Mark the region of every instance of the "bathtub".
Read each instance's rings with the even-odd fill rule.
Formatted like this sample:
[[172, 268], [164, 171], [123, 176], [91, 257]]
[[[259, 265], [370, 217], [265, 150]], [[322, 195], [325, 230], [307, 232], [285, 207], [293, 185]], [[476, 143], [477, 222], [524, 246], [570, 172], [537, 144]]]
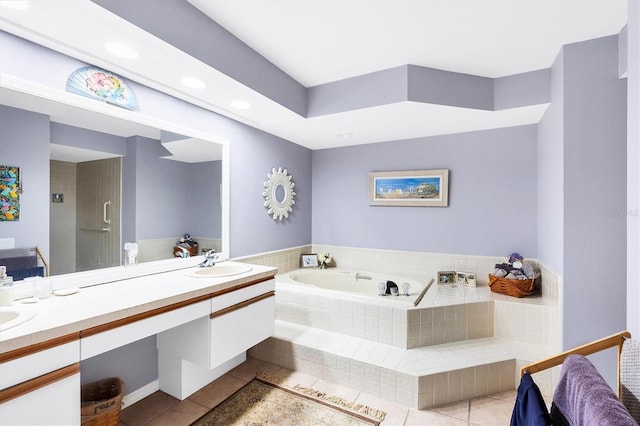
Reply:
[[[318, 269], [300, 269], [278, 276], [276, 282], [282, 289], [311, 291], [317, 294], [326, 294], [341, 297], [346, 296], [362, 300], [367, 300], [379, 304], [411, 307], [417, 305], [429, 288], [429, 282], [422, 283], [416, 280], [400, 276], [395, 276], [386, 274], [357, 271], [343, 270], [336, 268], [326, 270]], [[379, 296], [379, 284], [392, 281], [399, 286], [399, 296], [388, 295]], [[408, 296], [403, 295], [403, 286], [407, 282], [409, 286]]]

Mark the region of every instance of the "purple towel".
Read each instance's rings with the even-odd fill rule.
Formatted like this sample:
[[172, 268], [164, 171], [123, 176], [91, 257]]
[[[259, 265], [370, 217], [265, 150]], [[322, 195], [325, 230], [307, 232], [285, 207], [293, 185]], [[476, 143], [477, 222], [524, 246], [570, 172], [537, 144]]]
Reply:
[[555, 407], [559, 410], [570, 425], [592, 426], [638, 426], [613, 391], [597, 371], [591, 362], [582, 355], [570, 355], [563, 363], [559, 382], [554, 394], [553, 400]]

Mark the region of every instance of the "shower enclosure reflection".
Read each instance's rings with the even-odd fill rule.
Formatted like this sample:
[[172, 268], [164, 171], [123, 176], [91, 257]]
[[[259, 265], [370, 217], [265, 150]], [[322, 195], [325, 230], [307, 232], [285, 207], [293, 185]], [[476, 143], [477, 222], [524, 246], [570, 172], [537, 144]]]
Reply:
[[[180, 135], [77, 108], [2, 88], [0, 92], [0, 122], [3, 128], [0, 143], [2, 149], [11, 147], [25, 174], [28, 187], [23, 196], [24, 221], [0, 231], [0, 237], [14, 237], [16, 247], [35, 245], [40, 247], [48, 258], [52, 275], [121, 265], [124, 242], [138, 242], [140, 262], [173, 258], [172, 247], [184, 233], [190, 233], [202, 248], [223, 251], [222, 170], [222, 145], [207, 140]], [[48, 222], [47, 232], [31, 225], [29, 220], [39, 223]], [[39, 158], [43, 156], [49, 159], [49, 171]], [[31, 202], [35, 196], [39, 207]], [[31, 128], [39, 132], [24, 131]]]

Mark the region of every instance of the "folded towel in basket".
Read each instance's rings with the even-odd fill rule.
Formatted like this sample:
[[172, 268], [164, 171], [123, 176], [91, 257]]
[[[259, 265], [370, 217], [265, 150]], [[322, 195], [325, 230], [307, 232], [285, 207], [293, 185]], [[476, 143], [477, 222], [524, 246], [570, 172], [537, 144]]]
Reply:
[[569, 356], [564, 360], [559, 381], [555, 391], [551, 411], [552, 424], [556, 425], [589, 426], [637, 426], [637, 424], [609, 386], [589, 360], [583, 356], [574, 354]]

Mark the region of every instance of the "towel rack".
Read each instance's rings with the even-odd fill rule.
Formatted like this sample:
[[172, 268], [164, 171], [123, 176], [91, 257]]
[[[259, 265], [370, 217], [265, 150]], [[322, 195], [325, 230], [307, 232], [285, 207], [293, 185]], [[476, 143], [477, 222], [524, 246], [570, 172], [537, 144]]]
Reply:
[[524, 366], [521, 369], [521, 378], [526, 372], [533, 374], [562, 364], [567, 357], [572, 354], [577, 354], [585, 356], [607, 349], [617, 346], [617, 370], [618, 396], [620, 396], [620, 357], [624, 341], [631, 338], [630, 331], [623, 331], [601, 339], [582, 345], [558, 354]]

